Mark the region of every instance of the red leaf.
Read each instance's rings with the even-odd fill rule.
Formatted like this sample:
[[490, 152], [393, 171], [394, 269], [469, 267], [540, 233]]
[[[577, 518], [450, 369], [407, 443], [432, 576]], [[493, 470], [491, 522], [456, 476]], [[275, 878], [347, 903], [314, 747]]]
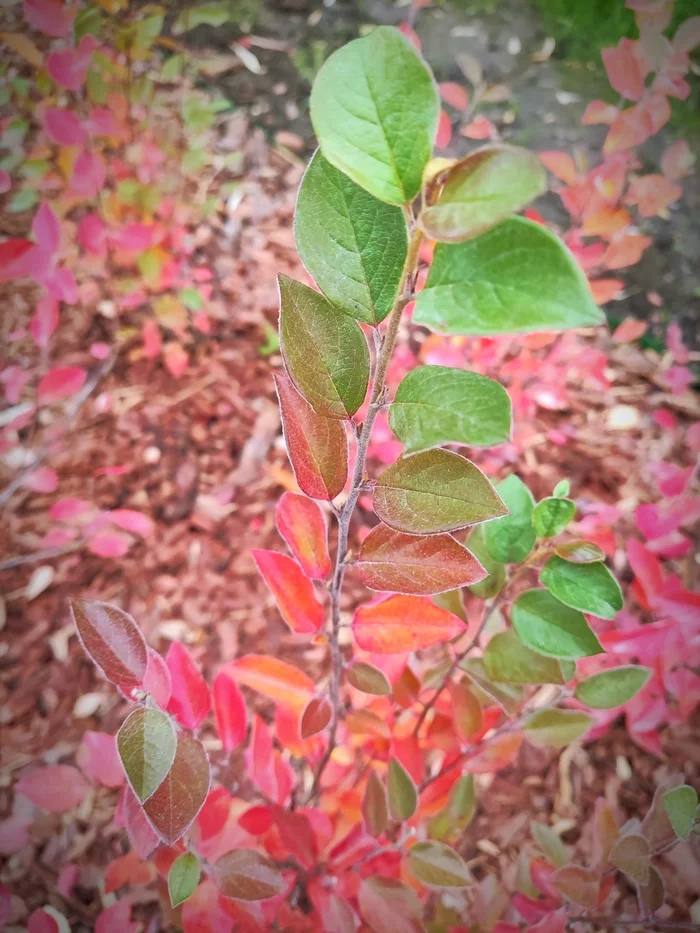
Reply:
[[445, 148], [449, 145], [452, 135], [452, 125], [449, 117], [445, 110], [440, 108], [439, 119], [436, 133], [435, 144], [436, 148], [441, 149]]
[[101, 531], [95, 534], [90, 540], [88, 544], [88, 549], [97, 556], [115, 559], [124, 556], [127, 552], [132, 543], [133, 539], [126, 535], [119, 532]]
[[466, 627], [463, 621], [451, 613], [434, 605], [429, 599], [415, 596], [395, 595], [373, 604], [358, 607], [352, 625], [357, 644], [363, 649], [383, 654], [394, 654], [419, 650], [449, 640], [462, 632]]
[[262, 806], [253, 806], [244, 812], [239, 819], [239, 824], [244, 830], [252, 835], [261, 835], [267, 832], [273, 824], [272, 811], [272, 807]]
[[250, 654], [224, 666], [223, 671], [238, 682], [262, 694], [275, 702], [300, 711], [315, 694], [315, 686], [310, 677], [299, 668], [271, 656]]
[[[183, 933], [232, 933], [234, 926], [234, 921], [224, 906], [227, 902], [219, 895], [212, 881], [206, 880], [198, 886], [194, 893], [182, 906], [182, 923]], [[250, 933], [259, 933], [251, 924]], [[239, 925], [238, 929], [244, 930], [248, 933], [245, 927]]]
[[77, 763], [84, 773], [94, 781], [108, 787], [121, 787], [125, 781], [125, 773], [117, 751], [115, 737], [110, 734], [92, 731], [87, 731], [83, 736], [76, 757]]
[[[27, 922], [27, 933], [62, 933], [56, 918], [41, 908], [37, 908], [29, 916]], [[67, 930], [67, 922], [63, 928]]]
[[589, 282], [594, 299], [599, 306], [615, 299], [622, 291], [624, 287], [624, 282], [618, 279], [610, 278], [605, 278], [594, 280]]
[[124, 899], [105, 909], [96, 917], [94, 933], [138, 933], [141, 929], [141, 924], [135, 921], [131, 921], [131, 913], [132, 907], [129, 900]]
[[362, 542], [356, 566], [363, 584], [371, 589], [416, 595], [431, 595], [473, 584], [485, 578], [487, 573], [476, 558], [450, 535], [416, 536], [397, 532], [379, 523]]
[[469, 93], [464, 87], [455, 82], [443, 82], [439, 84], [439, 90], [443, 101], [452, 107], [461, 111], [466, 109], [469, 104]]
[[37, 390], [39, 404], [52, 404], [73, 395], [81, 389], [85, 382], [87, 374], [84, 369], [76, 367], [57, 367], [45, 374], [40, 381]]
[[640, 43], [626, 38], [621, 38], [616, 47], [602, 49], [601, 56], [611, 85], [622, 96], [634, 101], [639, 101], [644, 93], [645, 85], [645, 78], [648, 70], [645, 64]]
[[60, 0], [24, 0], [24, 15], [28, 23], [35, 29], [52, 38], [60, 38], [68, 35], [71, 30], [76, 10], [75, 6], [64, 5]]
[[59, 322], [59, 305], [55, 298], [49, 296], [45, 296], [38, 301], [33, 317], [30, 323], [30, 333], [37, 347], [42, 348], [46, 347]]
[[46, 67], [49, 74], [58, 85], [72, 91], [78, 91], [85, 82], [92, 57], [99, 44], [93, 35], [84, 35], [76, 49], [71, 48], [52, 52], [47, 58]]
[[588, 103], [581, 119], [582, 125], [607, 124], [612, 124], [619, 114], [618, 108], [601, 100], [593, 100]]
[[628, 542], [626, 551], [629, 563], [637, 582], [641, 588], [650, 606], [654, 605], [664, 588], [664, 579], [662, 569], [657, 557], [638, 541], [633, 539]]
[[163, 710], [167, 709], [172, 693], [172, 682], [169, 669], [164, 659], [152, 649], [148, 647], [148, 658], [146, 674], [142, 686], [144, 691], [152, 696], [158, 706]]
[[481, 140], [494, 138], [496, 131], [492, 122], [483, 116], [478, 116], [460, 131], [462, 135], [470, 139]]
[[79, 521], [85, 521], [92, 517], [95, 507], [91, 502], [73, 497], [63, 497], [55, 502], [51, 507], [49, 511], [49, 517], [54, 521], [70, 522]]
[[626, 317], [615, 330], [612, 335], [612, 341], [615, 343], [625, 343], [632, 342], [639, 339], [648, 330], [648, 322], [632, 317]]
[[89, 783], [75, 767], [58, 764], [36, 768], [23, 774], [15, 786], [16, 791], [29, 799], [35, 805], [51, 812], [60, 813], [72, 810], [80, 804], [90, 789]]
[[408, 39], [412, 45], [416, 48], [419, 53], [422, 51], [422, 43], [417, 33], [407, 22], [403, 22], [399, 27], [399, 29]]
[[189, 366], [189, 356], [182, 346], [178, 342], [172, 341], [165, 345], [163, 352], [164, 363], [167, 370], [175, 379], [179, 379], [187, 370]]
[[324, 514], [316, 502], [304, 496], [286, 491], [279, 500], [276, 507], [276, 521], [278, 530], [307, 576], [313, 579], [324, 579], [330, 573], [331, 567], [330, 557], [328, 552], [327, 527]]
[[482, 773], [494, 773], [510, 765], [515, 759], [522, 743], [523, 737], [521, 733], [512, 732], [495, 738], [482, 745], [465, 763], [465, 770], [469, 773], [477, 774]]
[[252, 554], [259, 571], [273, 595], [284, 620], [295, 633], [316, 632], [322, 627], [325, 615], [324, 609], [317, 599], [313, 585], [296, 561], [286, 555], [272, 551], [262, 550], [253, 550]]
[[142, 806], [152, 826], [166, 844], [173, 845], [187, 830], [201, 809], [208, 795], [210, 786], [210, 767], [207, 755], [200, 741], [182, 732], [178, 734], [177, 750], [172, 766], [165, 779]]
[[58, 251], [60, 244], [60, 221], [50, 205], [46, 201], [39, 206], [32, 223], [32, 233], [38, 245], [47, 253], [53, 255]]
[[144, 350], [144, 354], [147, 359], [154, 359], [160, 355], [162, 348], [162, 336], [159, 328], [155, 321], [151, 320], [147, 320], [144, 324], [142, 330], [142, 338]]
[[302, 739], [306, 739], [321, 732], [327, 727], [331, 720], [332, 716], [332, 712], [330, 704], [322, 697], [314, 697], [309, 701], [302, 714], [300, 720], [300, 735]]
[[286, 373], [279, 373], [275, 377], [285, 439], [291, 464], [301, 490], [312, 498], [331, 500], [343, 490], [348, 475], [348, 446], [346, 430], [342, 422], [318, 415], [296, 389]]
[[226, 751], [231, 751], [240, 745], [244, 740], [247, 732], [248, 722], [248, 715], [245, 700], [235, 681], [221, 671], [214, 680], [212, 688], [213, 708], [218, 734]]
[[206, 718], [211, 708], [210, 694], [207, 684], [190, 654], [181, 642], [173, 642], [167, 652], [166, 661], [171, 677], [172, 691], [168, 709], [178, 720], [183, 727], [193, 730], [198, 729]]
[[143, 537], [150, 535], [154, 529], [154, 523], [149, 517], [140, 512], [129, 509], [115, 509], [107, 513], [109, 520], [120, 528]]
[[[97, 213], [88, 213], [83, 216], [78, 224], [77, 236], [79, 244], [87, 253], [97, 256], [103, 256], [106, 254], [107, 232], [107, 228], [104, 222]], [[146, 322], [151, 323], [155, 326], [154, 322]]]
[[575, 185], [577, 180], [577, 172], [575, 163], [573, 159], [569, 154], [558, 151], [544, 151], [539, 153], [539, 158], [548, 170], [567, 185]]
[[138, 687], [142, 684], [147, 669], [147, 650], [145, 641], [134, 619], [127, 613], [117, 607], [104, 602], [73, 599], [71, 603], [71, 612], [82, 645], [88, 655], [111, 682], [123, 688]]
[[5, 282], [28, 275], [25, 259], [35, 246], [31, 241], [26, 239], [12, 238], [0, 242], [0, 282]]
[[78, 117], [73, 113], [62, 108], [52, 107], [46, 109], [43, 116], [44, 129], [50, 141], [61, 146], [69, 146], [82, 147], [87, 139], [87, 134]]
[[150, 863], [141, 860], [137, 852], [133, 850], [125, 855], [117, 858], [110, 862], [105, 871], [105, 894], [113, 893], [125, 885], [138, 886], [145, 886], [155, 880], [156, 872], [155, 866]]
[[71, 191], [87, 199], [95, 199], [105, 185], [106, 175], [106, 165], [101, 155], [97, 152], [84, 150], [78, 156], [75, 162], [70, 182]]
[[160, 838], [151, 825], [140, 803], [131, 788], [127, 786], [124, 792], [124, 821], [129, 840], [133, 848], [142, 859], [146, 859], [160, 843]]

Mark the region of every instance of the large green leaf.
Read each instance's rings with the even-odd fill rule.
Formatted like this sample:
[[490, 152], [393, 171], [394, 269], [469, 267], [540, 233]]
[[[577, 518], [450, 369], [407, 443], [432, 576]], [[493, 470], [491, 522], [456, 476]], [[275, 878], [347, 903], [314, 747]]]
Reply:
[[582, 613], [564, 605], [549, 592], [543, 589], [530, 589], [521, 594], [514, 603], [511, 612], [511, 621], [516, 632], [520, 638], [528, 647], [541, 654], [556, 658], [573, 660], [602, 653], [603, 649]]
[[331, 55], [318, 72], [311, 93], [311, 120], [322, 151], [331, 163], [380, 200], [399, 205], [411, 202], [420, 190], [423, 170], [430, 156], [439, 117], [439, 95], [433, 78], [423, 59], [399, 31], [390, 27], [378, 27], [366, 37], [350, 42]]
[[317, 151], [310, 163], [300, 187], [295, 214], [295, 227], [297, 247], [304, 264], [318, 286], [331, 303], [361, 321], [371, 324], [380, 323], [390, 311], [395, 300], [407, 251], [407, 228], [401, 209], [378, 200], [333, 166]]
[[413, 321], [437, 332], [478, 336], [505, 333], [526, 333], [538, 331], [556, 331], [598, 325], [605, 319], [594, 301], [587, 280], [571, 254], [556, 236], [538, 224], [522, 218], [510, 218], [484, 234], [459, 244], [437, 244], [425, 288], [418, 294]]
[[649, 668], [633, 665], [627, 665], [610, 670], [602, 671], [585, 678], [576, 686], [574, 695], [580, 702], [594, 709], [613, 709], [626, 703], [636, 695], [647, 683], [652, 673]]
[[473, 463], [454, 453], [440, 449], [420, 453], [408, 458], [400, 459], [380, 475], [374, 491], [374, 509], [384, 523], [399, 531], [416, 534], [434, 534], [453, 530], [503, 515], [507, 511], [488, 479]]
[[546, 190], [547, 182], [545, 170], [540, 159], [527, 149], [506, 145], [492, 145], [472, 153], [449, 170], [445, 175], [442, 189], [436, 204], [424, 209], [420, 216], [420, 224], [432, 239], [449, 242], [458, 242], [486, 231], [519, 210]]
[[484, 541], [492, 557], [502, 563], [520, 563], [526, 559], [535, 543], [536, 537], [532, 524], [532, 514], [535, 502], [531, 493], [517, 475], [512, 474], [496, 485], [497, 491], [509, 510], [509, 514], [486, 524], [484, 528]]
[[510, 630], [492, 636], [483, 655], [484, 667], [489, 678], [494, 681], [522, 684], [557, 684], [562, 685], [568, 682], [573, 675], [570, 667], [571, 663], [539, 654], [526, 646], [514, 631]]
[[618, 611], [623, 608], [623, 597], [619, 584], [603, 562], [596, 562], [584, 564], [570, 562], [555, 555], [549, 559], [540, 572], [540, 582], [562, 602], [566, 605], [605, 619], [613, 619]]
[[281, 301], [280, 318], [280, 339], [282, 352], [290, 375], [297, 388], [317, 413], [330, 418], [344, 419], [353, 415], [364, 402], [369, 379], [369, 353], [366, 340], [359, 325], [353, 320], [333, 307], [322, 295], [305, 285], [280, 274], [279, 283]]
[[391, 428], [404, 445], [406, 455], [451, 443], [457, 443], [480, 447], [492, 446], [509, 440], [511, 431], [511, 403], [507, 392], [500, 383], [478, 374], [443, 366], [429, 365], [416, 368], [405, 377], [399, 386], [389, 414]]
[[560, 709], [543, 709], [534, 713], [525, 721], [524, 728], [527, 737], [534, 745], [551, 748], [561, 748], [585, 734], [595, 722], [594, 718], [580, 710]]

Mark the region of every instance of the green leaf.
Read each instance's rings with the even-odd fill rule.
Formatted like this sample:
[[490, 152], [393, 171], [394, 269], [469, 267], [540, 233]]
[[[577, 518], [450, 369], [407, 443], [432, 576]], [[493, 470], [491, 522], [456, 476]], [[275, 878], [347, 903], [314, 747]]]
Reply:
[[160, 80], [167, 83], [175, 82], [181, 77], [185, 63], [184, 55], [176, 54], [170, 56], [163, 65], [160, 75]]
[[522, 684], [555, 684], [562, 685], [568, 682], [570, 670], [563, 671], [562, 666], [569, 663], [537, 653], [526, 646], [514, 631], [509, 630], [493, 636], [489, 641], [483, 656], [485, 670], [491, 680], [502, 682]]
[[205, 4], [197, 7], [188, 7], [179, 13], [173, 25], [172, 30], [173, 35], [180, 35], [201, 25], [207, 25], [215, 27], [224, 25], [230, 19], [230, 2]]
[[558, 482], [555, 487], [553, 491], [553, 497], [558, 498], [564, 498], [568, 496], [570, 492], [571, 486], [570, 482], [567, 478]]
[[379, 518], [386, 524], [399, 531], [416, 534], [434, 534], [454, 530], [506, 514], [506, 509], [487, 477], [472, 463], [459, 455], [442, 449], [436, 449], [399, 460], [381, 474], [377, 481], [374, 494], [374, 508]]
[[522, 701], [523, 692], [521, 686], [502, 683], [496, 683], [489, 678], [486, 672], [483, 658], [467, 658], [458, 665], [470, 678], [486, 697], [495, 701], [511, 715], [519, 708]]
[[102, 12], [96, 7], [84, 7], [78, 13], [75, 20], [74, 29], [75, 40], [77, 44], [84, 36], [89, 34], [97, 37], [100, 32], [104, 19]]
[[177, 743], [177, 737], [169, 717], [159, 710], [144, 708], [139, 708], [130, 714], [121, 727], [117, 735], [117, 745], [118, 753], [131, 787], [138, 799], [143, 803], [153, 794], [167, 776], [175, 758]]
[[390, 409], [389, 417], [392, 430], [404, 445], [406, 455], [452, 443], [481, 447], [488, 447], [509, 441], [511, 432], [511, 403], [507, 392], [500, 383], [475, 373], [443, 366], [427, 365], [416, 368], [402, 380]]
[[468, 588], [477, 598], [486, 599], [491, 598], [497, 595], [505, 584], [506, 576], [506, 568], [504, 564], [493, 559], [485, 544], [485, 531], [486, 525], [479, 525], [470, 533], [468, 540], [468, 548], [490, 575], [482, 581], [472, 585]]
[[281, 300], [280, 323], [280, 339], [282, 352], [290, 375], [297, 388], [318, 415], [344, 420], [350, 417], [362, 406], [368, 386], [370, 365], [367, 343], [360, 326], [349, 317], [341, 313], [316, 291], [288, 277], [279, 275], [279, 284]]
[[390, 813], [393, 819], [399, 821], [409, 820], [414, 814], [418, 803], [418, 796], [415, 784], [409, 773], [397, 759], [392, 758], [389, 763], [387, 783]]
[[386, 696], [391, 694], [391, 685], [385, 674], [377, 668], [367, 663], [358, 661], [353, 663], [347, 673], [347, 678], [351, 685], [362, 692], [372, 695]]
[[376, 838], [383, 834], [388, 824], [387, 792], [382, 782], [375, 771], [371, 771], [365, 789], [362, 800], [362, 814], [367, 831]]
[[200, 865], [196, 856], [191, 852], [183, 852], [173, 863], [168, 874], [168, 888], [171, 905], [174, 909], [188, 899], [194, 892], [199, 882], [200, 876]]
[[408, 247], [406, 223], [401, 209], [378, 200], [333, 166], [317, 151], [312, 159], [301, 183], [295, 213], [295, 229], [297, 248], [304, 264], [317, 285], [332, 304], [358, 320], [374, 325], [382, 321], [390, 312], [397, 294]]
[[186, 308], [194, 312], [196, 312], [202, 309], [204, 304], [201, 292], [196, 287], [188, 287], [181, 290], [179, 294], [179, 298]]
[[534, 498], [529, 490], [516, 474], [512, 474], [496, 485], [497, 492], [509, 510], [509, 514], [486, 524], [483, 531], [485, 544], [493, 558], [502, 563], [520, 563], [526, 559], [535, 543], [536, 537], [532, 524], [532, 514], [535, 502]]
[[583, 564], [569, 562], [558, 556], [552, 556], [547, 562], [540, 572], [540, 582], [565, 605], [604, 619], [613, 619], [618, 611], [623, 608], [623, 596], [618, 583], [604, 563], [600, 562]]
[[647, 683], [652, 673], [651, 669], [634, 665], [628, 665], [609, 670], [599, 672], [584, 679], [576, 686], [574, 694], [578, 700], [593, 709], [614, 709], [626, 703], [640, 691]]
[[555, 553], [563, 559], [575, 563], [594, 563], [605, 559], [605, 555], [601, 548], [592, 542], [581, 540], [576, 540], [555, 547]]
[[551, 865], [556, 868], [560, 868], [567, 864], [569, 860], [569, 855], [566, 847], [558, 835], [552, 828], [545, 824], [535, 821], [531, 821], [531, 831], [534, 839]]
[[473, 774], [464, 774], [455, 782], [450, 790], [448, 800], [448, 812], [451, 820], [458, 822], [469, 823], [475, 811], [476, 799]]
[[639, 885], [646, 886], [650, 878], [651, 847], [647, 838], [640, 833], [629, 833], [620, 837], [613, 847], [609, 855], [610, 862], [621, 871]]
[[555, 331], [599, 325], [605, 319], [593, 299], [586, 277], [568, 250], [555, 236], [541, 225], [522, 218], [511, 218], [484, 234], [459, 244], [437, 244], [425, 288], [418, 294], [413, 321], [439, 333], [485, 336], [504, 333], [527, 333], [539, 331]]
[[531, 589], [519, 595], [511, 610], [511, 621], [516, 632], [525, 645], [539, 653], [547, 656], [573, 660], [602, 653], [603, 649], [594, 633], [586, 621], [582, 613], [564, 605], [549, 592], [543, 589]]
[[466, 865], [456, 851], [443, 843], [433, 842], [420, 842], [413, 846], [408, 855], [408, 865], [413, 875], [419, 880], [432, 887], [465, 887], [474, 881]]
[[327, 59], [314, 80], [310, 100], [312, 124], [325, 158], [361, 186], [381, 200], [398, 205], [410, 203], [420, 191], [423, 170], [430, 157], [439, 115], [439, 95], [433, 78], [426, 64], [407, 39], [395, 28], [379, 26], [366, 37], [347, 43]]
[[553, 537], [562, 532], [574, 517], [576, 510], [576, 505], [572, 500], [564, 498], [547, 497], [536, 504], [532, 517], [532, 523], [538, 537], [548, 538]]
[[15, 193], [11, 198], [9, 203], [5, 209], [10, 213], [20, 213], [30, 209], [36, 205], [38, 201], [38, 193], [34, 189], [28, 188], [24, 188]]
[[529, 717], [524, 724], [524, 730], [528, 739], [536, 746], [551, 748], [560, 748], [579, 738], [587, 732], [595, 722], [594, 718], [579, 710], [561, 709], [542, 709]]
[[688, 840], [692, 831], [698, 805], [698, 796], [695, 790], [689, 785], [681, 785], [666, 792], [663, 798], [663, 802], [666, 813], [675, 833], [683, 840]]
[[547, 186], [546, 173], [540, 159], [528, 150], [510, 145], [494, 145], [485, 147], [469, 155], [444, 173], [441, 190], [436, 204], [424, 209], [419, 218], [420, 224], [430, 238], [445, 242], [458, 242], [482, 233], [504, 220], [544, 192]]

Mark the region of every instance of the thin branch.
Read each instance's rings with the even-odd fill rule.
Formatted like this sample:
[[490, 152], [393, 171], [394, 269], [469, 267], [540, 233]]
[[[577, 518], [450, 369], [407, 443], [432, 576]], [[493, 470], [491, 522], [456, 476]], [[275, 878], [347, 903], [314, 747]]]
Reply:
[[338, 538], [334, 572], [330, 588], [331, 608], [331, 631], [330, 635], [331, 675], [329, 697], [333, 714], [327, 748], [317, 767], [308, 800], [314, 799], [319, 792], [322, 775], [336, 746], [338, 723], [341, 717], [340, 683], [343, 663], [339, 642], [340, 623], [340, 599], [346, 566], [350, 524], [354, 510], [365, 482], [365, 465], [374, 422], [385, 401], [387, 373], [397, 338], [402, 313], [412, 292], [420, 247], [424, 236], [421, 230], [417, 229], [412, 234], [395, 302], [389, 317], [388, 327], [375, 359], [370, 402], [357, 442], [357, 454], [349, 494], [338, 519]]

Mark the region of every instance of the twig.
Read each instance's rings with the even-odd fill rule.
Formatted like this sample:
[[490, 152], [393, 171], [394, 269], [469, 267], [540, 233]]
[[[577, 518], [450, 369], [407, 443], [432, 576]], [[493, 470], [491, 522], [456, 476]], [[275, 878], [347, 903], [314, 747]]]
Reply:
[[342, 668], [342, 657], [339, 644], [340, 622], [340, 598], [346, 566], [350, 522], [364, 483], [365, 466], [371, 435], [375, 420], [385, 401], [387, 372], [398, 334], [401, 316], [413, 288], [413, 281], [420, 248], [424, 235], [420, 229], [416, 229], [412, 234], [395, 302], [389, 317], [388, 327], [375, 359], [371, 397], [365, 420], [358, 438], [356, 458], [349, 495], [340, 512], [338, 523], [338, 538], [334, 571], [330, 589], [331, 609], [331, 631], [330, 635], [331, 675], [329, 697], [333, 714], [327, 748], [317, 767], [309, 797], [309, 802], [318, 794], [323, 773], [336, 746], [338, 722], [341, 716], [340, 687]]
[[0, 562], [0, 572], [8, 570], [20, 566], [62, 556], [79, 549], [84, 545], [85, 540], [80, 540], [63, 546], [39, 550], [32, 553], [12, 557]]

